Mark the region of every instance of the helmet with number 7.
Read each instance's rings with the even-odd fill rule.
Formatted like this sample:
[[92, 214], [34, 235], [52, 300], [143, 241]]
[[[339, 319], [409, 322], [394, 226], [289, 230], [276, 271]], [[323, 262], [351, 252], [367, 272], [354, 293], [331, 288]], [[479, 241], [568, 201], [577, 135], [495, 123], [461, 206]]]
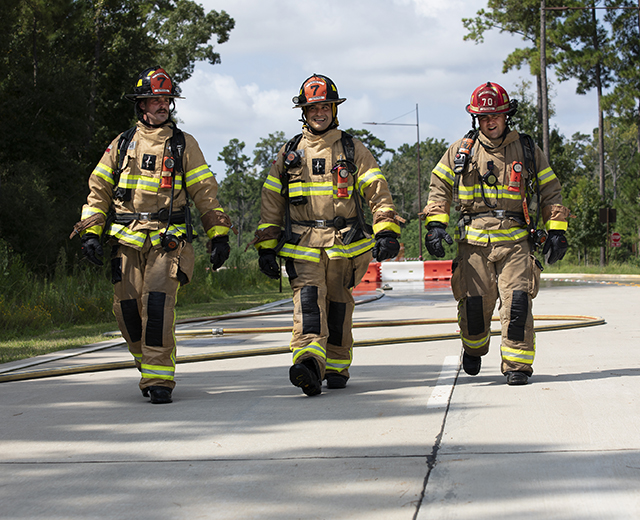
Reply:
[[516, 100], [510, 100], [506, 91], [503, 87], [496, 83], [487, 82], [481, 85], [474, 90], [471, 96], [470, 104], [467, 105], [466, 111], [473, 116], [477, 116], [485, 114], [504, 114], [509, 117], [516, 113], [518, 104]]
[[139, 74], [134, 90], [133, 94], [125, 94], [125, 98], [131, 101], [135, 101], [146, 98], [161, 97], [165, 97], [173, 99], [184, 99], [180, 94], [180, 90], [173, 82], [170, 76], [160, 66], [154, 66], [146, 69]]
[[326, 103], [338, 105], [345, 101], [347, 98], [340, 98], [335, 83], [329, 78], [322, 75], [314, 74], [303, 82], [298, 96], [293, 97], [292, 101], [296, 105], [292, 108], [300, 108], [314, 104], [322, 103]]

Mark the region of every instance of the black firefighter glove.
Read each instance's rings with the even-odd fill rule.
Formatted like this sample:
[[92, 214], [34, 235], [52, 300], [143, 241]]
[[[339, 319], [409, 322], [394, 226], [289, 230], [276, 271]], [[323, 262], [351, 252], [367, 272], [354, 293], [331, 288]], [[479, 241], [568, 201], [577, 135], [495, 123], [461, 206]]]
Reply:
[[543, 248], [543, 254], [548, 264], [552, 264], [563, 258], [568, 248], [568, 243], [564, 235], [564, 231], [560, 230], [550, 230], [549, 232]]
[[267, 276], [273, 279], [280, 279], [281, 271], [276, 259], [276, 252], [272, 249], [259, 249], [259, 267], [261, 272]]
[[213, 238], [210, 243], [211, 254], [210, 255], [210, 261], [212, 265], [212, 269], [215, 270], [219, 269], [229, 257], [230, 253], [229, 238], [227, 235], [221, 235]]
[[444, 248], [442, 244], [442, 240], [445, 240], [449, 245], [453, 245], [453, 240], [447, 232], [446, 229], [446, 225], [440, 222], [430, 222], [427, 226], [428, 233], [425, 236], [425, 244], [430, 255], [440, 258], [445, 256]]
[[373, 258], [379, 262], [396, 257], [400, 250], [400, 245], [397, 239], [397, 233], [390, 231], [381, 231], [374, 236], [376, 241], [372, 251]]
[[94, 233], [86, 233], [81, 237], [82, 247], [81, 245], [82, 252], [85, 258], [96, 265], [103, 266], [102, 256], [103, 258], [103, 249], [101, 245], [99, 236]]

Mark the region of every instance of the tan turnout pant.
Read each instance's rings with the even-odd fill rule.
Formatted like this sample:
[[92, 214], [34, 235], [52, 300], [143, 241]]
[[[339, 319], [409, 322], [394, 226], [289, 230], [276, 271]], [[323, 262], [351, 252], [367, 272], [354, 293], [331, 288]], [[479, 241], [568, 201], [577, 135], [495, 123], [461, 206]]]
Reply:
[[352, 360], [353, 337], [352, 332], [352, 318], [355, 305], [352, 290], [361, 280], [367, 270], [371, 257], [370, 252], [351, 258], [329, 259], [323, 250], [319, 263], [287, 259], [287, 269], [291, 286], [293, 290], [294, 318], [293, 332], [290, 347], [293, 353], [293, 364], [298, 363], [307, 358], [312, 357], [318, 361], [321, 369], [321, 379], [324, 379], [326, 371], [334, 371], [349, 378], [349, 370]]
[[458, 257], [454, 260], [451, 284], [454, 296], [458, 303], [458, 319], [463, 347], [467, 355], [484, 356], [489, 350], [491, 320], [496, 302], [500, 298], [501, 346], [502, 372], [521, 371], [531, 375], [535, 352], [535, 339], [532, 306], [532, 301], [539, 289], [540, 271], [528, 241], [511, 244], [501, 243], [484, 247], [470, 245], [465, 242], [458, 243]]
[[159, 246], [153, 247], [148, 237], [141, 251], [119, 244], [114, 245], [112, 251], [112, 281], [114, 285], [113, 311], [120, 329], [142, 377], [139, 384], [141, 389], [150, 386], [164, 386], [174, 389], [176, 345], [174, 333], [176, 296], [180, 286], [188, 282], [193, 274], [194, 262], [194, 254], [192, 245], [183, 241], [177, 250], [167, 253]]

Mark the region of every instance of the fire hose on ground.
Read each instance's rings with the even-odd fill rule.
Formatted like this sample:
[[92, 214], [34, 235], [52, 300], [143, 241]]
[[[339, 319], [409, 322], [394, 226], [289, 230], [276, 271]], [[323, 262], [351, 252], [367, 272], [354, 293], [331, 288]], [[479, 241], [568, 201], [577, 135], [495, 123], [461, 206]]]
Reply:
[[[63, 367], [10, 374], [6, 373], [23, 367], [16, 367], [5, 370], [0, 377], [0, 383], [93, 372], [135, 368], [134, 360], [93, 364], [89, 365]], [[175, 363], [179, 364], [289, 353], [289, 345], [283, 346], [258, 348], [178, 356]], [[567, 322], [535, 326], [535, 332], [566, 330], [601, 325], [606, 321], [601, 317], [581, 315], [542, 315], [534, 317], [534, 321]], [[224, 328], [177, 330], [174, 335], [182, 337], [222, 336], [236, 334], [278, 333], [291, 332], [292, 326], [252, 328]], [[354, 348], [406, 343], [415, 343], [459, 339], [459, 332], [362, 340], [354, 342]], [[421, 319], [389, 320], [365, 322], [355, 322], [352, 328], [428, 325], [458, 323], [456, 318], [448, 319]], [[244, 318], [268, 314], [280, 314], [280, 310], [267, 313], [243, 314]], [[113, 347], [115, 344], [83, 351], [82, 353]], [[501, 330], [491, 329], [491, 336], [501, 335]], [[491, 321], [500, 321], [495, 316]], [[204, 321], [202, 318], [194, 321]]]

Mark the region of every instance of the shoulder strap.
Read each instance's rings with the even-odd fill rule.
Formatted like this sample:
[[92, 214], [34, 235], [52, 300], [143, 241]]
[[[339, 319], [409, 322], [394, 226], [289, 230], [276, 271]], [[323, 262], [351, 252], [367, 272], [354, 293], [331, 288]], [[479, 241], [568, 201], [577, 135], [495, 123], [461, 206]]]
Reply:
[[523, 151], [525, 161], [525, 169], [529, 175], [529, 181], [527, 184], [533, 189], [528, 191], [535, 190], [535, 193], [531, 193], [531, 197], [535, 196], [535, 198], [532, 202], [531, 205], [536, 214], [535, 226], [536, 228], [540, 219], [541, 203], [541, 198], [540, 187], [535, 159], [535, 144], [531, 136], [527, 134], [519, 134], [520, 141]]
[[177, 173], [185, 173], [183, 167], [183, 163], [182, 159], [186, 145], [185, 137], [183, 132], [175, 124], [173, 127], [173, 134], [170, 140], [170, 145], [171, 151], [174, 161], [174, 168]]
[[341, 140], [344, 152], [347, 160], [353, 163], [355, 159], [355, 147], [352, 136], [346, 132], [342, 131], [341, 134]]
[[285, 146], [285, 154], [287, 154], [291, 151], [296, 149], [302, 138], [303, 134], [301, 133], [294, 136], [294, 137], [289, 140]]
[[131, 189], [120, 188], [119, 183], [126, 154], [137, 128], [134, 126], [121, 134], [117, 146], [117, 166], [113, 173], [114, 177], [114, 197], [120, 200], [127, 201], [131, 200]]

